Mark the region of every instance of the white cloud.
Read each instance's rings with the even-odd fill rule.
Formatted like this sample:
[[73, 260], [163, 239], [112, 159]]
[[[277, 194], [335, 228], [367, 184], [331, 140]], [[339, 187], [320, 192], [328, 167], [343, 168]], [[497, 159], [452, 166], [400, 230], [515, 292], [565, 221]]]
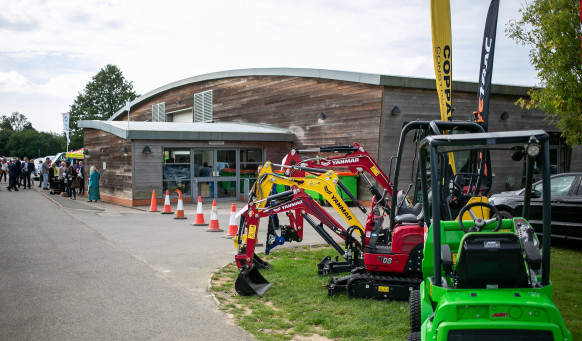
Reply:
[[31, 88], [31, 82], [25, 77], [14, 70], [7, 72], [0, 72], [0, 92], [15, 92], [28, 93]]
[[12, 71], [6, 72], [0, 72], [0, 92], [40, 95], [57, 97], [65, 99], [69, 99], [76, 96], [77, 92], [82, 91], [85, 85], [92, 77], [91, 73], [72, 71], [65, 71], [55, 75], [47, 81], [42, 83], [35, 83], [13, 69]]

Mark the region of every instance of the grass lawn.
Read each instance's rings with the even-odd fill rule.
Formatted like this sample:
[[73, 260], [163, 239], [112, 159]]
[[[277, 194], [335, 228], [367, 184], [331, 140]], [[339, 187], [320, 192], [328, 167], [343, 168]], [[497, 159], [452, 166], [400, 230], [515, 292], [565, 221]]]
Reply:
[[[272, 265], [272, 270], [262, 270], [261, 274], [273, 285], [262, 298], [256, 296], [248, 297], [239, 296], [233, 288], [238, 272], [234, 262], [213, 274], [211, 291], [217, 296], [222, 310], [232, 315], [237, 323], [260, 340], [405, 340], [409, 330], [409, 313], [408, 302], [384, 301], [350, 299], [344, 294], [328, 297], [325, 285], [330, 277], [318, 277], [316, 264], [326, 255], [333, 255], [335, 251], [327, 247], [303, 247], [297, 248], [278, 250], [263, 258]], [[582, 306], [582, 267], [579, 263], [582, 255], [582, 251], [564, 247], [555, 247], [552, 252], [552, 280], [554, 287], [554, 300], [575, 340], [582, 340], [582, 321], [579, 313]]]

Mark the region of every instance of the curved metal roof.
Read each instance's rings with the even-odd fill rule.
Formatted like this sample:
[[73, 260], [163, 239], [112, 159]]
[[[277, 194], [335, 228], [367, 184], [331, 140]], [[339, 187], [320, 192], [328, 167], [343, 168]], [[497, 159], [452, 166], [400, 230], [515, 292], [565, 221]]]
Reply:
[[[374, 85], [412, 88], [429, 89], [436, 90], [435, 79], [416, 78], [352, 72], [320, 69], [298, 68], [252, 68], [250, 69], [241, 69], [215, 72], [186, 78], [163, 86], [153, 90], [139, 97], [130, 103], [130, 107], [135, 105], [163, 92], [171, 89], [190, 84], [211, 80], [236, 77], [263, 76], [281, 76], [315, 78], [362, 83]], [[500, 85], [492, 85], [492, 93], [525, 96], [529, 88], [516, 86]], [[453, 90], [467, 92], [477, 92], [477, 83], [455, 81], [453, 84]], [[112, 121], [121, 115], [127, 112], [125, 107], [114, 114], [108, 121]]]

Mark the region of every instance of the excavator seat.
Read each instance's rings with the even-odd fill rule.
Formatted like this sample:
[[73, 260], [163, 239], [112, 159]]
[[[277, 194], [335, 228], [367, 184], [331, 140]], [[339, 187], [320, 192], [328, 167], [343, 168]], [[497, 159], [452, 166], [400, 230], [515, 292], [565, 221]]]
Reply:
[[518, 236], [512, 233], [470, 233], [465, 235], [461, 241], [457, 265], [454, 275], [457, 288], [482, 288], [525, 288], [529, 286], [528, 277], [520, 242]]

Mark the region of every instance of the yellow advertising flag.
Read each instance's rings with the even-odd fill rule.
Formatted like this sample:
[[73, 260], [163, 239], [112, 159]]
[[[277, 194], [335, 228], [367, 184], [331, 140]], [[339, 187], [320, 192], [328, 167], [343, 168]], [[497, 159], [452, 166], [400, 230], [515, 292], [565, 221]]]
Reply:
[[450, 4], [448, 0], [431, 0], [431, 26], [433, 54], [436, 84], [439, 100], [441, 120], [446, 121], [452, 120], [452, 93], [451, 89], [452, 85], [452, 62], [451, 55], [452, 49]]

